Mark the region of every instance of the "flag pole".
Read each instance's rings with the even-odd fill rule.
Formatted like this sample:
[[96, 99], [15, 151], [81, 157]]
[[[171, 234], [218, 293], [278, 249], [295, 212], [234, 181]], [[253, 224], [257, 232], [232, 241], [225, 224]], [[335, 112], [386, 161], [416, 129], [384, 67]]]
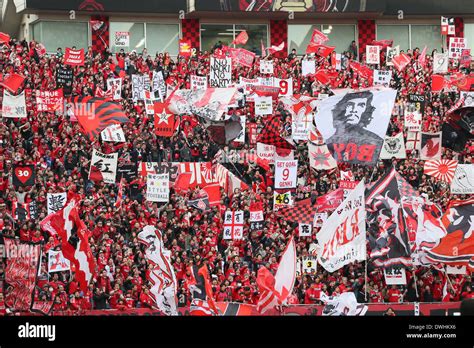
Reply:
[[414, 279], [415, 283], [415, 288], [416, 296], [419, 297], [418, 285], [417, 284], [417, 279], [415, 271], [415, 267], [414, 267], [412, 272], [413, 274]]
[[367, 252], [366, 252], [365, 269], [365, 298], [366, 304], [368, 301], [368, 268]]

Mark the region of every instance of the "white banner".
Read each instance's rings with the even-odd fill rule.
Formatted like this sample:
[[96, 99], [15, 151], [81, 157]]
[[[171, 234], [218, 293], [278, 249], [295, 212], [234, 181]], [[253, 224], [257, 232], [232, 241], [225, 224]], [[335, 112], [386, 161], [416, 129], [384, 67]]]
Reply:
[[448, 69], [448, 65], [449, 61], [447, 53], [434, 53], [433, 60], [433, 73], [436, 74], [443, 73], [447, 73]]
[[167, 86], [162, 71], [155, 71], [153, 72], [152, 85], [153, 99], [156, 100], [160, 99], [163, 103], [166, 98], [167, 94]]
[[190, 80], [191, 90], [206, 90], [208, 86], [207, 85], [207, 76], [203, 76], [191, 75]]
[[146, 200], [153, 202], [169, 202], [169, 172], [164, 174], [147, 174], [147, 181]]
[[111, 78], [107, 80], [107, 89], [113, 91], [113, 100], [121, 100], [122, 83], [122, 79], [120, 78]]
[[134, 101], [141, 100], [145, 100], [145, 91], [150, 91], [150, 80], [148, 76], [147, 75], [143, 76], [139, 75], [132, 75], [132, 97]]
[[292, 78], [286, 79], [273, 78], [274, 86], [280, 88], [279, 97], [292, 97], [293, 95], [293, 82]]
[[366, 226], [365, 193], [365, 185], [363, 179], [357, 186], [325, 222], [317, 235], [318, 244], [320, 245], [321, 251], [318, 255], [318, 262], [329, 272], [333, 272], [350, 263], [356, 261], [362, 261], [366, 259]]
[[297, 159], [292, 161], [275, 161], [275, 189], [285, 189], [296, 188], [297, 182], [297, 173], [298, 163]]
[[126, 32], [118, 31], [116, 32], [115, 33], [115, 46], [118, 47], [122, 48], [129, 47], [130, 41], [130, 32]]
[[295, 140], [301, 140], [305, 141], [308, 140], [308, 135], [311, 128], [314, 115], [311, 110], [308, 114], [306, 107], [302, 107], [297, 114], [292, 114], [292, 138]]
[[273, 113], [272, 104], [272, 97], [268, 96], [269, 97], [260, 97], [256, 96], [255, 98], [254, 96], [255, 106], [255, 114], [258, 115], [270, 115]]
[[387, 47], [386, 60], [386, 65], [389, 66], [393, 66], [393, 65], [392, 61], [393, 57], [398, 56], [400, 53], [399, 45], [395, 47]]
[[369, 64], [380, 64], [380, 48], [379, 46], [375, 46], [367, 45], [366, 48], [366, 63]]
[[266, 144], [262, 143], [257, 143], [257, 156], [261, 158], [261, 159], [268, 160], [270, 165], [275, 163], [275, 155], [276, 147], [273, 145]]
[[467, 40], [466, 38], [458, 37], [450, 37], [449, 40], [449, 47], [448, 56], [449, 58], [460, 59], [462, 55], [462, 51], [465, 49], [468, 49], [467, 44]]
[[144, 101], [145, 105], [145, 110], [147, 115], [153, 115], [155, 114], [154, 109], [154, 103], [152, 99], [152, 93], [149, 91], [145, 91], [145, 97]]
[[386, 87], [389, 87], [392, 77], [392, 71], [378, 70], [374, 70], [374, 85], [382, 85]]
[[415, 109], [413, 105], [410, 102], [405, 109], [404, 123], [405, 127], [408, 131], [415, 132], [419, 132], [421, 131], [422, 121], [422, 114], [419, 110]]
[[229, 87], [232, 83], [232, 61], [230, 57], [225, 57], [227, 58], [222, 59], [211, 57], [210, 64], [210, 74], [209, 81], [210, 87], [215, 87], [222, 88]]
[[451, 194], [474, 194], [474, 164], [458, 164], [455, 173], [454, 178], [451, 184]]
[[66, 191], [61, 193], [47, 193], [47, 207], [48, 215], [55, 213], [63, 209], [66, 204], [67, 200], [67, 195]]
[[126, 140], [123, 129], [122, 128], [120, 124], [114, 124], [105, 128], [101, 133], [101, 137], [102, 141], [107, 142], [125, 142]]
[[261, 86], [266, 86], [273, 87], [274, 85], [274, 78], [272, 77], [259, 77], [257, 78], [258, 82], [258, 85]]
[[48, 252], [48, 273], [58, 272], [62, 271], [66, 271], [70, 270], [70, 261], [64, 257], [62, 251], [58, 251], [50, 250]]
[[[115, 182], [117, 167], [118, 153], [104, 154], [94, 149], [92, 158], [91, 162], [91, 166], [89, 176], [91, 179], [93, 176], [97, 179], [102, 179], [105, 183], [114, 184]], [[101, 178], [97, 177], [101, 175]]]
[[315, 213], [313, 224], [314, 227], [322, 227], [328, 218], [328, 213], [326, 212], [322, 213]]
[[317, 259], [313, 257], [307, 257], [302, 259], [302, 270], [303, 274], [315, 274], [317, 271]]
[[226, 211], [224, 218], [224, 224], [223, 239], [228, 240], [232, 239], [235, 240], [239, 240], [243, 239], [244, 215], [244, 211], [236, 211], [234, 212], [230, 211]]
[[474, 92], [461, 92], [461, 99], [463, 99], [464, 100], [463, 105], [463, 107], [474, 107]]
[[273, 61], [265, 60], [260, 60], [260, 73], [265, 74], [273, 74], [274, 70], [273, 63]]
[[26, 106], [25, 99], [25, 95], [24, 91], [20, 94], [16, 96], [12, 95], [5, 88], [4, 91], [2, 105], [2, 116], [8, 118], [26, 118], [27, 116]]
[[405, 285], [407, 284], [406, 273], [404, 268], [400, 267], [394, 267], [390, 269], [388, 269], [384, 268], [384, 273], [385, 281], [386, 285]]
[[299, 233], [299, 237], [311, 237], [312, 233], [312, 225], [310, 224], [299, 223], [299, 229], [298, 227]]
[[381, 153], [380, 158], [383, 159], [390, 159], [394, 158], [401, 159], [406, 159], [406, 152], [404, 140], [402, 132], [393, 137], [386, 136], [384, 142]]
[[312, 74], [315, 74], [316, 70], [315, 61], [313, 60], [302, 60], [302, 75], [304, 76]]

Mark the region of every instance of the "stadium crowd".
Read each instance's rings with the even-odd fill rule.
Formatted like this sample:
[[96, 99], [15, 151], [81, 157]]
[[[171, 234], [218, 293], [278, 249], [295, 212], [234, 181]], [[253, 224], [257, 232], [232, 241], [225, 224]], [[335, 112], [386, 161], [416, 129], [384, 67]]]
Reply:
[[[66, 114], [36, 111], [35, 90], [56, 90], [56, 71], [65, 62], [61, 48], [56, 54], [38, 54], [37, 43], [13, 40], [0, 53], [0, 71], [4, 74], [15, 71], [26, 77], [23, 89], [27, 90], [27, 119], [4, 119], [0, 124], [0, 222], [3, 235], [19, 237], [24, 242], [42, 242], [43, 260], [35, 298], [54, 300], [53, 311], [122, 308], [149, 307], [152, 302], [145, 276], [147, 267], [142, 247], [136, 236], [149, 223], [162, 231], [165, 247], [170, 250], [179, 286], [177, 297], [179, 307], [190, 306], [188, 265], [206, 263], [209, 268], [215, 300], [256, 304], [259, 294], [256, 282], [257, 269], [263, 265], [274, 272], [278, 266], [279, 257], [291, 235], [296, 235], [298, 257], [310, 256], [310, 245], [316, 243], [316, 232], [309, 238], [297, 238], [297, 224], [287, 221], [273, 211], [273, 174], [248, 161], [240, 160], [232, 166], [251, 187], [247, 190], [238, 190], [230, 197], [222, 190], [221, 207], [204, 212], [186, 205], [185, 200], [171, 188], [170, 199], [168, 204], [149, 203], [145, 199], [146, 184], [140, 175], [125, 184], [123, 206], [114, 208], [119, 186], [89, 181], [88, 176], [92, 150], [96, 149], [104, 153], [118, 152], [120, 164], [169, 161], [177, 162], [212, 161], [219, 147], [211, 141], [206, 129], [191, 115], [187, 115], [178, 132], [171, 138], [157, 137], [153, 131], [153, 118], [146, 114], [143, 102], [134, 103], [132, 99], [131, 75], [162, 71], [169, 85], [190, 89], [190, 75], [207, 76], [211, 52], [200, 52], [193, 58], [173, 57], [166, 53], [153, 56], [145, 52], [93, 52], [91, 47], [86, 51], [85, 66], [75, 67], [72, 95], [94, 96], [97, 88], [106, 90], [106, 79], [115, 76], [115, 64], [125, 71], [122, 92], [122, 106], [131, 121], [123, 126], [127, 141], [122, 147], [96, 140], [92, 142], [84, 136], [77, 122], [71, 122]], [[442, 299], [442, 273], [432, 268], [417, 268], [412, 272], [407, 270], [407, 286], [386, 286], [382, 269], [374, 269], [369, 265], [366, 279], [365, 262], [348, 265], [331, 274], [320, 267], [312, 274], [298, 274], [294, 291], [288, 302], [292, 304], [320, 304], [319, 296], [321, 292], [331, 295], [353, 290], [359, 302], [436, 302]], [[61, 250], [54, 239], [40, 229], [39, 222], [47, 216], [46, 194], [65, 191], [81, 196], [80, 216], [87, 226], [92, 250], [97, 262], [97, 270], [86, 294], [79, 290], [73, 272], [66, 271], [47, 274], [47, 253], [49, 249]], [[432, 70], [432, 56], [427, 54], [427, 65], [422, 69], [416, 62], [420, 49], [405, 52], [413, 58], [408, 67], [401, 72], [385, 64], [384, 52], [381, 53], [381, 65], [370, 67], [393, 71], [391, 87], [399, 90], [388, 131], [389, 136], [403, 131], [403, 113], [408, 94], [429, 92]], [[397, 170], [415, 188], [445, 209], [452, 197], [447, 185], [423, 174], [423, 162], [409, 150], [406, 160], [393, 160]], [[243, 241], [222, 240], [223, 214], [228, 208], [244, 210], [247, 219], [251, 200], [256, 198], [264, 202], [265, 221], [263, 230], [250, 233], [246, 222]], [[299, 142], [294, 157], [299, 160], [297, 196], [302, 196], [308, 187], [319, 196], [337, 188], [339, 171], [315, 171], [309, 166], [307, 149], [304, 142]], [[321, 93], [331, 94], [329, 86], [323, 85], [311, 76], [302, 76], [301, 59], [293, 50], [284, 60], [266, 56], [274, 61], [274, 77], [294, 79], [293, 93], [316, 97]], [[422, 131], [439, 132], [447, 112], [459, 98], [459, 92], [431, 93], [426, 106]], [[337, 84], [339, 88], [355, 88], [368, 87], [370, 82], [348, 68], [350, 60], [365, 61], [364, 55], [356, 57], [356, 50], [350, 48], [343, 53], [342, 70], [338, 72]], [[15, 190], [11, 181], [12, 166], [16, 164], [33, 164], [36, 168], [36, 183], [32, 188]], [[356, 180], [376, 181], [391, 164], [392, 160], [380, 160], [376, 168], [339, 164], [339, 169], [351, 169]], [[451, 275], [450, 280], [450, 301], [474, 297], [470, 275]], [[37, 218], [21, 222], [15, 220], [11, 213], [14, 201], [21, 203], [37, 202]], [[443, 158], [456, 159], [461, 163], [472, 163], [474, 147], [472, 140], [461, 153], [443, 147]], [[253, 103], [247, 103], [243, 107], [231, 109], [229, 113], [247, 116], [247, 122], [256, 122], [259, 132], [263, 126], [262, 117], [254, 114]], [[238, 67], [233, 70], [233, 79], [260, 77], [258, 58], [252, 68]], [[225, 150], [253, 151], [254, 145], [232, 143]], [[316, 57], [317, 69], [333, 70], [329, 59]], [[449, 71], [460, 70], [455, 62], [450, 60]], [[4, 276], [5, 262], [0, 264], [0, 276]], [[185, 198], [193, 197], [197, 191], [187, 193]]]

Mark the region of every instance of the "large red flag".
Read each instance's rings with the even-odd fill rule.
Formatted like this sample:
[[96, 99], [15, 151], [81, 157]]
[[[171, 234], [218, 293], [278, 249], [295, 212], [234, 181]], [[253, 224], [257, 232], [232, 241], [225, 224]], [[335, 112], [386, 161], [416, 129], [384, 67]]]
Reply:
[[154, 117], [155, 133], [158, 136], [168, 137], [172, 137], [176, 129], [176, 118], [174, 114], [168, 110], [168, 106], [169, 108], [169, 103], [160, 103], [158, 102], [154, 104], [155, 119]]
[[15, 73], [10, 73], [12, 74], [7, 75], [4, 77], [0, 75], [0, 85], [7, 89], [8, 90], [13, 93], [16, 93], [17, 91], [20, 87], [25, 79], [25, 77], [19, 74]]
[[313, 33], [310, 41], [310, 45], [321, 45], [327, 42], [329, 39], [326, 35], [314, 28]]
[[362, 77], [369, 80], [373, 79], [373, 70], [368, 67], [357, 62], [350, 62], [350, 66], [353, 71], [357, 73]]
[[85, 57], [84, 54], [84, 49], [76, 50], [74, 50], [70, 48], [66, 48], [65, 57], [65, 64], [73, 66], [83, 66]]
[[249, 38], [249, 37], [246, 31], [245, 30], [239, 33], [239, 34], [231, 44], [240, 45], [245, 45], [247, 42]]
[[0, 33], [0, 43], [9, 46], [10, 36], [8, 34], [1, 32]]
[[336, 46], [318, 45], [317, 45], [309, 44], [306, 50], [306, 54], [314, 53], [318, 55], [323, 57], [327, 57], [334, 51], [335, 47]]
[[392, 62], [395, 67], [398, 71], [401, 71], [409, 64], [411, 60], [410, 56], [406, 55], [405, 53], [402, 53], [392, 58]]

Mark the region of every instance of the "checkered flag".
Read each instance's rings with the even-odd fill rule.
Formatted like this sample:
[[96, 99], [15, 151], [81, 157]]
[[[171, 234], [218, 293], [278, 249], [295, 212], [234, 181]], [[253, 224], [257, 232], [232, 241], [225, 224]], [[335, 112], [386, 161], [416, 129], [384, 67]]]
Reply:
[[279, 116], [274, 116], [268, 121], [266, 125], [257, 138], [257, 142], [273, 145], [278, 148], [287, 149], [295, 149], [295, 147], [280, 135], [281, 133], [281, 122]]
[[278, 209], [277, 213], [280, 214], [288, 220], [290, 221], [297, 222], [301, 224], [312, 224], [313, 222], [314, 216], [317, 210], [317, 206], [303, 205], [296, 205], [291, 207], [283, 207]]

